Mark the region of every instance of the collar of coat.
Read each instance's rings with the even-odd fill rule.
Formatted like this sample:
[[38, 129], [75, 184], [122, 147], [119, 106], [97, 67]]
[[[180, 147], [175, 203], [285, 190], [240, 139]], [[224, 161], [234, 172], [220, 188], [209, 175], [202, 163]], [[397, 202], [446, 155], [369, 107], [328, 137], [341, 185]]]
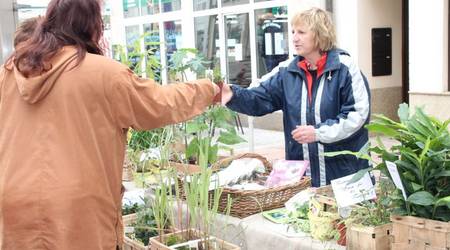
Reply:
[[[339, 55], [349, 55], [349, 53], [341, 49], [336, 48], [329, 51], [327, 51], [327, 58], [324, 71], [323, 70], [323, 74], [327, 72], [335, 70], [340, 68], [341, 63], [339, 59]], [[298, 67], [298, 63], [303, 60], [304, 60], [304, 57], [300, 56], [296, 56], [296, 58], [289, 64], [287, 69], [291, 72], [295, 72], [301, 74], [304, 78], [305, 74], [303, 70], [302, 70]]]

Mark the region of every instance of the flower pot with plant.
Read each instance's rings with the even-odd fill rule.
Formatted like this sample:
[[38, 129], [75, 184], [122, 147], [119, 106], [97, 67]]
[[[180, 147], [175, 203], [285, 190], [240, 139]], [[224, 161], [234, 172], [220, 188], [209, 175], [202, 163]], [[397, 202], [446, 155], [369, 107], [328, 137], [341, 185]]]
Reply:
[[[426, 248], [443, 249], [450, 248], [450, 240], [442, 240], [450, 238], [450, 149], [450, 134], [448, 128], [450, 119], [444, 122], [438, 120], [425, 114], [422, 108], [417, 107], [412, 115], [407, 104], [401, 104], [398, 110], [399, 120], [398, 122], [381, 115], [375, 115], [376, 119], [366, 126], [371, 133], [378, 133], [398, 141], [388, 149], [378, 138], [378, 145], [365, 147], [359, 152], [346, 152], [355, 156], [371, 160], [369, 153], [379, 156], [382, 160], [375, 167], [392, 180], [399, 181], [395, 184], [400, 188], [400, 182], [404, 190], [398, 189], [390, 195], [394, 206], [393, 213], [397, 215], [391, 217], [393, 224], [393, 249], [422, 249]], [[387, 166], [390, 162], [394, 163], [398, 174], [392, 176]], [[359, 172], [355, 177], [356, 179], [364, 175], [368, 169]]]
[[362, 202], [359, 206], [354, 206], [349, 217], [342, 221], [346, 228], [346, 243], [347, 249], [362, 250], [389, 250], [392, 239], [392, 223], [390, 223], [390, 216], [393, 208], [390, 195], [395, 189], [393, 184], [388, 178], [381, 178], [377, 186], [377, 199]]
[[[241, 249], [232, 244], [219, 239], [211, 235], [214, 226], [213, 222], [217, 213], [222, 189], [216, 185], [214, 189], [214, 195], [210, 196], [211, 176], [212, 170], [207, 167], [207, 157], [210, 144], [200, 142], [199, 147], [199, 156], [201, 171], [200, 173], [192, 175], [189, 181], [184, 181], [184, 187], [186, 199], [187, 215], [184, 217], [179, 215], [181, 207], [180, 204], [180, 194], [177, 183], [177, 178], [170, 178], [165, 182], [161, 183], [159, 192], [155, 193], [155, 199], [153, 205], [156, 223], [158, 228], [163, 228], [166, 221], [162, 215], [166, 214], [169, 221], [174, 221], [175, 216], [172, 209], [176, 202], [178, 221], [178, 226], [180, 230], [170, 234], [166, 234], [159, 229], [159, 235], [150, 239], [151, 245], [151, 249], [201, 249], [216, 250]], [[171, 187], [175, 188], [175, 197], [170, 196], [173, 192]], [[231, 200], [229, 200], [229, 206], [231, 206]], [[171, 184], [171, 179], [175, 182]]]

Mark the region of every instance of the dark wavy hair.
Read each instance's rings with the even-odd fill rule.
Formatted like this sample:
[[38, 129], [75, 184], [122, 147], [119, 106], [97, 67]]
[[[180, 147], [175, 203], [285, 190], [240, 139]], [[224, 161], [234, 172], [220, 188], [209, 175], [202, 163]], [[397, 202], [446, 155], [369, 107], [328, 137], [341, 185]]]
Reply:
[[99, 0], [52, 0], [48, 6], [46, 14], [29, 40], [28, 40], [14, 52], [11, 58], [19, 71], [26, 77], [32, 75], [41, 74], [51, 69], [50, 59], [57, 54], [62, 47], [70, 45], [75, 47], [78, 52], [77, 66], [84, 58], [87, 52], [95, 54], [104, 55], [100, 43], [103, 33], [103, 23], [101, 15], [101, 8]]

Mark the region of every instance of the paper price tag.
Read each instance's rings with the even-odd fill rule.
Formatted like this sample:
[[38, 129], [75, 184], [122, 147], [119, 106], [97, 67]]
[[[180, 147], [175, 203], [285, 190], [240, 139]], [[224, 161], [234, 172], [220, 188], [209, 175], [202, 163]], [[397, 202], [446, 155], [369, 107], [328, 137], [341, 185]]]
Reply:
[[386, 165], [389, 172], [396, 187], [401, 190], [405, 200], [407, 199], [406, 193], [403, 186], [396, 164], [392, 162], [388, 161], [386, 161]]
[[124, 233], [134, 233], [134, 227], [127, 226], [125, 227], [124, 228]]
[[350, 175], [337, 179], [331, 181], [331, 185], [335, 196], [338, 207], [345, 207], [367, 200], [375, 199], [376, 197], [375, 189], [370, 177], [369, 173], [366, 173], [359, 181], [349, 184], [349, 182], [355, 174]]

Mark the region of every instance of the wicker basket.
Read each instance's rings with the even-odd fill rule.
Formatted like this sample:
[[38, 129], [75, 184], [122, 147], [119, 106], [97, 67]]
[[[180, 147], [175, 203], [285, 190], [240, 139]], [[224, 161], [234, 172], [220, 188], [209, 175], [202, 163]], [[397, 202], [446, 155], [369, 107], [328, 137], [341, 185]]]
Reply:
[[[242, 218], [264, 211], [273, 209], [283, 207], [285, 202], [300, 191], [309, 187], [310, 185], [310, 177], [303, 177], [300, 181], [290, 184], [272, 188], [268, 188], [263, 190], [235, 190], [237, 189], [224, 188], [219, 202], [219, 212], [225, 212], [227, 207], [228, 195], [232, 198], [232, 203], [230, 211], [230, 215], [235, 217]], [[233, 160], [244, 158], [255, 158], [262, 161], [266, 169], [266, 176], [272, 171], [272, 165], [267, 159], [260, 155], [252, 153], [246, 153], [239, 155], [230, 157], [217, 161], [212, 167], [214, 171], [217, 171], [228, 166]], [[193, 173], [198, 172], [200, 168], [197, 165], [197, 171], [195, 171], [195, 165], [184, 167], [184, 173]], [[214, 192], [210, 191], [210, 195]]]

